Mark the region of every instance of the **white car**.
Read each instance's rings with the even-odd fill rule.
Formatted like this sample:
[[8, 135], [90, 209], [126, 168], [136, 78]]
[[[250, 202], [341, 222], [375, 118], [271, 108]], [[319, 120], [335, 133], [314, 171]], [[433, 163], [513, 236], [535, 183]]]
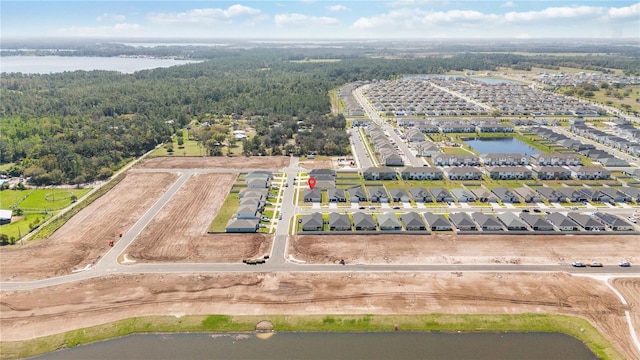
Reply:
[[626, 261], [623, 261], [619, 263], [619, 266], [622, 267], [630, 267], [631, 265], [630, 263]]

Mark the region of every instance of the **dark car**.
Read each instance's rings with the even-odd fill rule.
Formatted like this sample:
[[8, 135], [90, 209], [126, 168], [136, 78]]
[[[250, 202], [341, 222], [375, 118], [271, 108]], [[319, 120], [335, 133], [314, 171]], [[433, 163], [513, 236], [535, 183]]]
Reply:
[[537, 208], [536, 208], [532, 210], [536, 213], [541, 213], [541, 210]]

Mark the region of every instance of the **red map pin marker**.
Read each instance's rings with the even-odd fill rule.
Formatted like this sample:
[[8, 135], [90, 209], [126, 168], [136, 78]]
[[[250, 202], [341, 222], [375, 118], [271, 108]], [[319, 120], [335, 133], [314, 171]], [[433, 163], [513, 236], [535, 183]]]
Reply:
[[311, 177], [308, 180], [308, 184], [311, 190], [313, 190], [315, 186], [317, 181], [316, 180], [315, 178]]

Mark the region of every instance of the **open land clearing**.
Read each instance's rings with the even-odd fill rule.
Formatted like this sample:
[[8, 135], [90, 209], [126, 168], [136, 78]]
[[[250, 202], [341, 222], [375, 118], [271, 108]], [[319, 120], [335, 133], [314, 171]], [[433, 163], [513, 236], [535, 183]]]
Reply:
[[289, 164], [291, 158], [283, 156], [277, 156], [261, 157], [257, 156], [249, 157], [240, 156], [236, 157], [161, 157], [149, 159], [143, 162], [140, 167], [148, 169], [204, 169], [208, 168], [219, 169], [277, 169], [285, 167]]
[[239, 262], [243, 259], [269, 253], [271, 244], [271, 235], [255, 234], [207, 234], [208, 227], [224, 202], [237, 176], [236, 174], [193, 174], [174, 196], [135, 240], [125, 252], [130, 260], [140, 261], [165, 262], [170, 261], [203, 262]]
[[[228, 273], [215, 275], [194, 274], [174, 275], [147, 274], [143, 275], [111, 276], [62, 285], [26, 291], [4, 292], [0, 309], [1, 341], [18, 341], [137, 316], [193, 314], [263, 315], [278, 314], [304, 315], [323, 314], [411, 314], [432, 313], [455, 314], [506, 314], [541, 313], [575, 315], [587, 319], [618, 349], [628, 358], [640, 358], [639, 354], [632, 344], [624, 314], [625, 308], [603, 282], [592, 279], [561, 274], [480, 273], [332, 273]], [[631, 311], [637, 316], [638, 308], [630, 307]]]
[[420, 235], [387, 234], [383, 235], [301, 235], [293, 237], [290, 241], [290, 256], [308, 263], [336, 263], [343, 259], [348, 263], [387, 264], [508, 264], [547, 264], [570, 263], [574, 261], [590, 262], [595, 260], [607, 264], [616, 264], [623, 259], [635, 263], [640, 262], [640, 242], [637, 236], [603, 235], [576, 235], [572, 236], [554, 235], [468, 235], [442, 234]]
[[627, 302], [637, 338], [640, 339], [640, 278], [616, 278], [611, 281], [611, 283], [623, 296]]
[[17, 281], [38, 279], [66, 274], [95, 262], [109, 250], [108, 241], [117, 239], [119, 234], [127, 231], [158, 198], [162, 195], [177, 178], [177, 174], [157, 172], [159, 173], [129, 174], [113, 189], [74, 216], [48, 239], [31, 242], [27, 241], [22, 245], [0, 247], [0, 257], [2, 261], [1, 281]]

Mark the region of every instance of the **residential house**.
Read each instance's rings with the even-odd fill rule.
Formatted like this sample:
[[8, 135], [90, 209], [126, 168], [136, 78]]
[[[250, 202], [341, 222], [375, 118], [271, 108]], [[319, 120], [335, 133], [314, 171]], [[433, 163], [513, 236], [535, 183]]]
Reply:
[[474, 194], [470, 191], [466, 189], [451, 189], [450, 192], [457, 202], [474, 202], [477, 200]]
[[305, 188], [303, 194], [303, 198], [304, 202], [316, 203], [320, 203], [322, 200], [322, 190], [317, 188], [312, 189], [308, 188]]
[[520, 199], [519, 198], [514, 192], [507, 188], [501, 187], [496, 187], [491, 190], [498, 200], [504, 203], [520, 203]]
[[486, 214], [479, 212], [475, 212], [471, 214], [473, 218], [483, 231], [503, 231], [503, 226], [494, 215]]
[[370, 167], [362, 172], [364, 180], [397, 180], [397, 175], [396, 170], [392, 169], [388, 167]]
[[253, 219], [258, 218], [258, 220], [261, 216], [261, 212], [260, 214], [258, 207], [254, 205], [247, 205], [243, 206], [239, 206], [237, 211], [236, 214], [236, 218], [241, 219]]
[[572, 202], [580, 202], [589, 201], [590, 199], [586, 197], [584, 193], [575, 188], [569, 187], [563, 187], [555, 189], [559, 192], [564, 195], [567, 201]]
[[455, 200], [454, 199], [451, 195], [446, 189], [438, 187], [434, 188], [431, 188], [430, 191], [432, 195], [432, 198], [437, 202], [452, 202]]
[[574, 212], [570, 212], [566, 216], [575, 222], [584, 229], [588, 231], [604, 231], [605, 229], [604, 225], [597, 221], [593, 218], [591, 216]]
[[482, 171], [475, 167], [451, 167], [446, 169], [447, 177], [451, 180], [482, 180]]
[[487, 154], [481, 154], [480, 159], [485, 166], [511, 166], [528, 165], [528, 158], [526, 155], [514, 153], [491, 153]]
[[380, 230], [402, 230], [402, 226], [399, 220], [394, 213], [389, 212], [387, 213], [382, 213], [377, 215], [377, 219], [378, 225]]
[[452, 226], [449, 220], [445, 216], [441, 214], [436, 214], [427, 212], [423, 214], [423, 215], [428, 224], [430, 231], [452, 231]]
[[443, 180], [443, 173], [441, 169], [430, 167], [405, 167], [400, 173], [403, 180]]
[[558, 212], [553, 212], [547, 215], [546, 219], [561, 231], [578, 231], [579, 229], [578, 224], [563, 214]]
[[345, 190], [343, 189], [332, 188], [327, 190], [327, 193], [329, 202], [333, 202], [337, 203], [342, 202], [346, 202], [347, 198], [346, 197]]
[[441, 124], [440, 127], [441, 132], [446, 133], [474, 133], [476, 132], [476, 128], [474, 125], [468, 124]]
[[407, 193], [404, 189], [389, 189], [389, 193], [393, 202], [410, 202], [410, 199]]
[[576, 154], [551, 154], [544, 153], [540, 154], [535, 154], [531, 155], [532, 160], [532, 164], [539, 166], [563, 166], [567, 165], [572, 166], [577, 166], [581, 165], [580, 157]]
[[594, 188], [580, 187], [576, 187], [575, 190], [579, 192], [582, 196], [582, 198], [587, 199], [584, 201], [591, 201], [600, 202], [602, 199], [603, 194], [598, 190]]
[[565, 202], [567, 201], [567, 197], [561, 192], [560, 192], [553, 188], [544, 186], [540, 186], [542, 187], [536, 187], [536, 191], [550, 202], [554, 203]]
[[424, 222], [419, 214], [415, 212], [408, 212], [410, 213], [405, 213], [400, 216], [401, 220], [404, 225], [406, 230], [411, 231], [415, 231], [426, 230], [426, 226]]
[[320, 212], [316, 212], [311, 214], [303, 215], [301, 219], [302, 229], [304, 231], [322, 231], [324, 228], [324, 221], [323, 216]]
[[630, 164], [624, 160], [613, 156], [602, 159], [599, 159], [600, 164], [606, 167], [626, 167], [630, 166]]
[[479, 159], [476, 155], [470, 154], [460, 154], [440, 153], [433, 157], [434, 165], [437, 166], [479, 166]]
[[493, 167], [487, 168], [490, 178], [496, 180], [507, 180], [520, 179], [520, 180], [532, 178], [532, 171], [527, 168], [523, 166], [506, 166], [502, 167]]
[[509, 124], [499, 123], [491, 123], [485, 122], [483, 123], [482, 123], [477, 127], [480, 132], [487, 133], [510, 133], [514, 132], [514, 126]]
[[416, 126], [421, 132], [426, 133], [439, 133], [440, 131], [439, 127], [435, 125], [431, 124], [419, 124]]
[[504, 224], [507, 230], [512, 231], [519, 231], [528, 230], [526, 223], [515, 214], [511, 212], [505, 212], [497, 215], [498, 219]]
[[426, 189], [421, 187], [413, 187], [409, 189], [409, 192], [416, 203], [417, 202], [429, 203], [433, 201], [431, 193]]
[[347, 231], [351, 230], [351, 222], [347, 214], [340, 214], [335, 212], [329, 213], [329, 229], [333, 231]]
[[353, 203], [364, 202], [368, 201], [368, 197], [364, 189], [363, 188], [358, 186], [359, 187], [353, 187], [348, 189], [348, 192], [350, 196], [350, 201]]
[[[606, 196], [608, 202], [611, 203], [631, 202], [632, 198], [624, 193], [620, 191], [615, 188], [609, 187], [601, 187], [599, 190], [602, 195]], [[601, 197], [601, 201], [603, 201], [602, 199]]]
[[513, 191], [514, 192], [527, 203], [534, 203], [541, 202], [541, 198], [537, 192], [528, 187], [517, 187], [519, 188], [514, 188]]
[[263, 189], [248, 188], [244, 188], [239, 191], [239, 198], [242, 199], [245, 197], [253, 197], [257, 198], [261, 200], [266, 199], [269, 190], [265, 188]]
[[230, 219], [226, 226], [226, 232], [231, 233], [251, 233], [256, 232], [259, 227], [259, 219], [255, 218], [251, 219], [240, 219], [234, 217], [234, 218]]
[[405, 134], [406, 140], [410, 142], [420, 142], [425, 141], [425, 136], [419, 129], [415, 128], [411, 128], [407, 130]]
[[567, 180], [571, 179], [572, 171], [560, 166], [543, 166], [541, 167], [533, 168], [533, 170], [539, 180]]
[[572, 169], [572, 174], [576, 179], [581, 180], [610, 179], [611, 173], [610, 171], [602, 167], [592, 166], [579, 166], [581, 167], [576, 167]]
[[353, 215], [353, 222], [355, 230], [376, 230], [376, 224], [373, 219], [372, 215], [360, 212], [354, 212]]
[[554, 231], [554, 225], [548, 221], [540, 215], [536, 214], [525, 213], [521, 213], [520, 218], [525, 222], [535, 231]]
[[603, 224], [615, 231], [630, 231], [634, 229], [632, 225], [619, 217], [613, 214], [598, 212], [594, 213], [594, 218]]
[[270, 181], [265, 178], [252, 178], [254, 179], [247, 180], [245, 179], [246, 184], [248, 188], [262, 189], [269, 188], [270, 186]]
[[449, 219], [459, 231], [473, 231], [477, 230], [477, 226], [472, 219], [467, 213], [449, 213]]
[[632, 200], [633, 201], [640, 202], [640, 188], [630, 187], [622, 187], [618, 190], [629, 196]]
[[471, 190], [471, 191], [479, 202], [496, 202], [496, 198], [491, 192], [484, 188], [475, 188]]
[[427, 157], [431, 157], [441, 153], [440, 148], [434, 143], [430, 141], [424, 141], [413, 144], [412, 147], [415, 149], [418, 156]]
[[367, 189], [369, 193], [369, 197], [371, 202], [383, 203], [387, 203], [389, 202], [389, 198], [387, 192], [384, 188], [385, 187], [368, 187]]

